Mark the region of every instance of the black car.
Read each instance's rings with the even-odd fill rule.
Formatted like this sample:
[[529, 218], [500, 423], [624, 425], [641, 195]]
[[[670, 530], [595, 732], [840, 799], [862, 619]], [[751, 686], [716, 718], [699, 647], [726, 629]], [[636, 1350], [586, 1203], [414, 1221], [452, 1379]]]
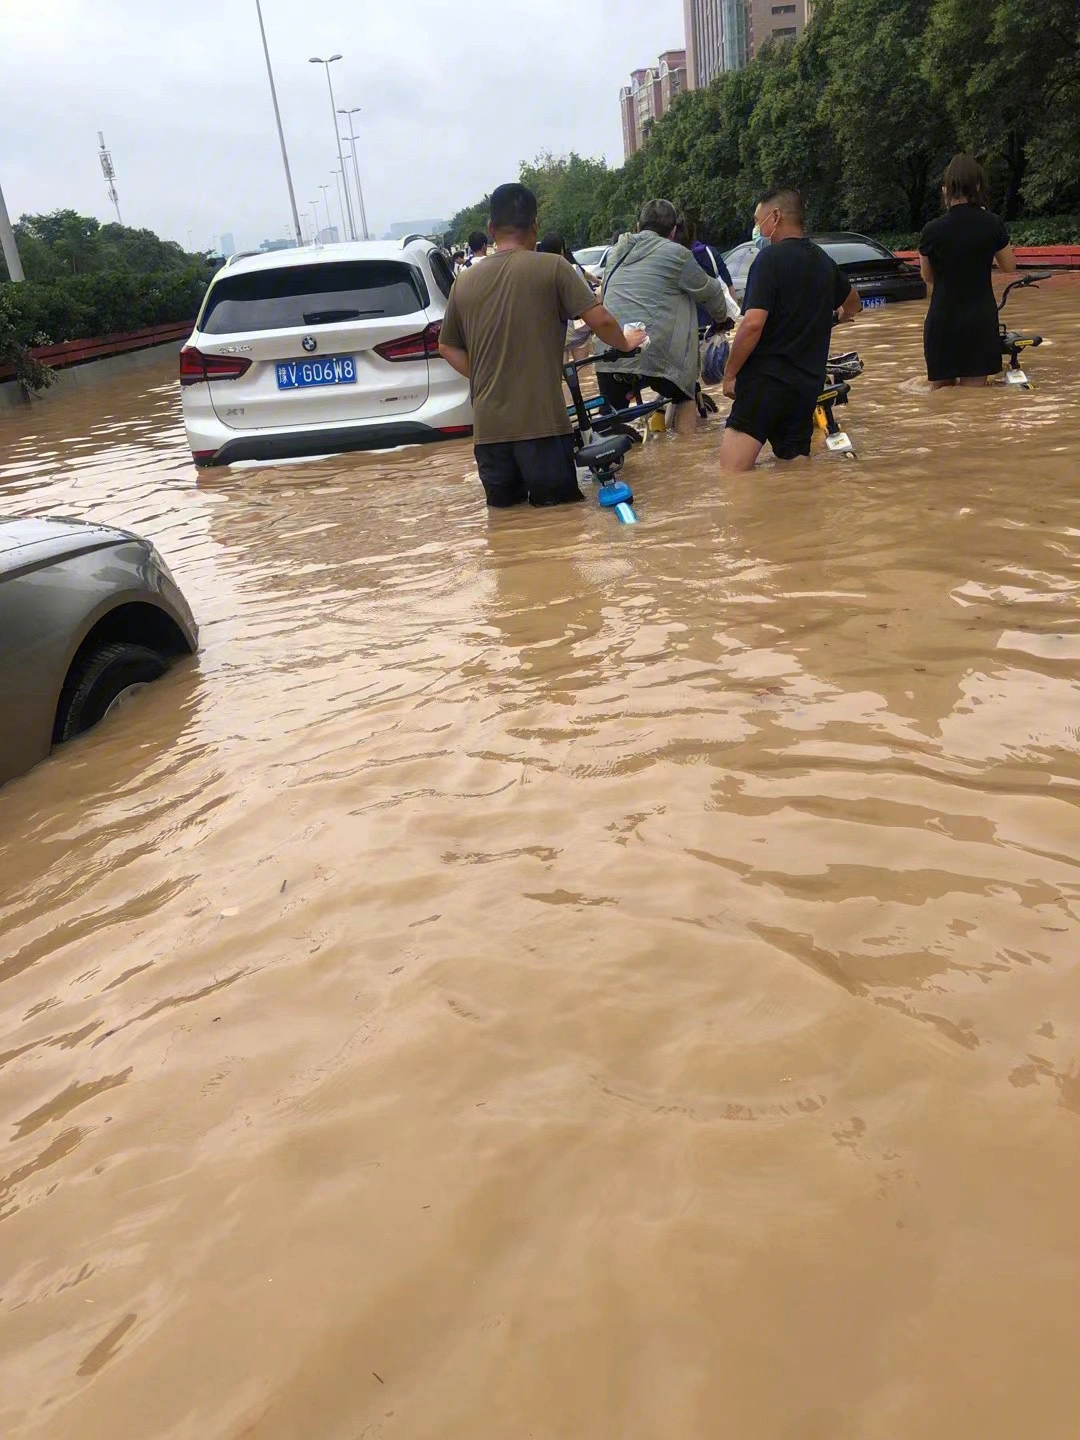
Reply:
[[927, 287], [917, 267], [901, 259], [876, 241], [853, 232], [831, 232], [811, 237], [837, 264], [850, 280], [863, 302], [883, 299], [888, 302], [926, 299]]
[[[871, 305], [897, 301], [926, 299], [927, 287], [916, 267], [902, 260], [876, 241], [852, 232], [830, 232], [810, 237], [829, 254], [849, 278], [863, 302]], [[749, 268], [758, 251], [753, 242], [746, 242], [727, 253], [725, 259], [733, 278], [735, 297], [742, 300]]]

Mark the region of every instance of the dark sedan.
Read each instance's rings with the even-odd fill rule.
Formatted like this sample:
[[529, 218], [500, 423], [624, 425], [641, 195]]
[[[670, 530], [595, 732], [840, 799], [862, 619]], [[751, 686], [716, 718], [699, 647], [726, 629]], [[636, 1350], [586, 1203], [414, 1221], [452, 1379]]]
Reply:
[[[923, 300], [928, 291], [917, 267], [901, 259], [873, 239], [851, 232], [829, 232], [812, 236], [815, 243], [821, 246], [847, 275], [866, 306], [873, 306], [905, 300]], [[733, 278], [735, 296], [741, 301], [750, 265], [757, 254], [756, 246], [749, 241], [728, 252], [725, 258]]]

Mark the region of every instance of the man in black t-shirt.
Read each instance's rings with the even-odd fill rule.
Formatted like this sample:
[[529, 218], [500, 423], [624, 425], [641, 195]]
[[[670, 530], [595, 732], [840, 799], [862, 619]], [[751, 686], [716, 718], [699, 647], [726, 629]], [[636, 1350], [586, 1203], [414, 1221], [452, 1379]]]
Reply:
[[786, 460], [810, 454], [814, 412], [825, 378], [832, 327], [836, 318], [851, 319], [862, 307], [855, 289], [829, 256], [805, 237], [803, 200], [796, 190], [782, 189], [767, 193], [755, 208], [755, 232], [768, 242], [750, 267], [739, 325], [725, 370], [723, 392], [734, 401], [719, 453], [722, 468], [737, 472], [752, 470], [764, 443], [770, 443], [777, 459]]

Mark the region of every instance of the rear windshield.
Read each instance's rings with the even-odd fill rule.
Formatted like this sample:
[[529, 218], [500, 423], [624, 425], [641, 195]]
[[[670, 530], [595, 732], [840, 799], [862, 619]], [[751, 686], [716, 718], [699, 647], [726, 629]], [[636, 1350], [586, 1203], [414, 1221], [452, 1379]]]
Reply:
[[411, 315], [426, 308], [428, 297], [422, 279], [410, 265], [391, 261], [341, 261], [299, 266], [289, 266], [234, 275], [222, 274], [209, 290], [198, 325], [203, 334], [225, 334], [308, 327], [345, 321]]
[[853, 265], [893, 259], [890, 253], [876, 246], [862, 242], [837, 243], [827, 242], [822, 247], [838, 265]]
[[600, 246], [585, 249], [574, 252], [574, 257], [578, 264], [582, 265], [599, 264], [607, 253], [607, 247]]

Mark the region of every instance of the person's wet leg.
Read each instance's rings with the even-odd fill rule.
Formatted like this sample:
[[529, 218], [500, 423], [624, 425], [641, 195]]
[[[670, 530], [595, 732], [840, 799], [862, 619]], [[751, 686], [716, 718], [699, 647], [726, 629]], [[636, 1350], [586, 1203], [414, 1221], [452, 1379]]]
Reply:
[[473, 446], [480, 479], [485, 492], [487, 507], [492, 508], [508, 508], [525, 502], [528, 497], [527, 485], [515, 458], [513, 445], [493, 443]]
[[583, 501], [585, 497], [578, 486], [572, 435], [563, 435], [518, 442], [513, 447], [515, 460], [527, 487], [529, 503], [536, 508]]
[[720, 445], [719, 460], [721, 469], [730, 473], [742, 473], [752, 471], [763, 446], [763, 442], [750, 435], [728, 426], [724, 432]]

